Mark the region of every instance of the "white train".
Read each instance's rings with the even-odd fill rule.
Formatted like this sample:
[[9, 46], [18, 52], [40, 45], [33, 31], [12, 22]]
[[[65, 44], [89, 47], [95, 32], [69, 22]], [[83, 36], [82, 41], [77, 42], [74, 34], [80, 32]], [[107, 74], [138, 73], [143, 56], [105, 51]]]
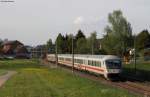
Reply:
[[[74, 57], [74, 68], [82, 70], [84, 70], [104, 75], [104, 77], [108, 79], [110, 77], [115, 76], [120, 74], [122, 70], [122, 63], [120, 58], [116, 56], [112, 55], [81, 55], [75, 54]], [[58, 63], [61, 64], [66, 65], [72, 67], [72, 55], [70, 54], [58, 54]], [[56, 56], [53, 54], [48, 54], [47, 57], [48, 61], [50, 61], [55, 62], [56, 60]]]

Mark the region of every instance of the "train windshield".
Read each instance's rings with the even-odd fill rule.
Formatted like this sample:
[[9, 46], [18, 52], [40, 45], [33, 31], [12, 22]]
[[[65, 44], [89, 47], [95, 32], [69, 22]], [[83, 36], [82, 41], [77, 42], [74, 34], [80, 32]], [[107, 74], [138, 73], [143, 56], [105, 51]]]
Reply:
[[121, 67], [121, 61], [119, 60], [106, 60], [106, 67], [109, 69], [120, 69]]

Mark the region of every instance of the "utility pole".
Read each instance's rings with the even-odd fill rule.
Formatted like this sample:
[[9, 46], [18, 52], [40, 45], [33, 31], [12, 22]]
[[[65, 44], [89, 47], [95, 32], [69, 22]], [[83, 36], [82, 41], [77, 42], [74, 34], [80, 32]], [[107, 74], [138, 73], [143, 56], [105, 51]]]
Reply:
[[57, 38], [56, 40], [55, 48], [56, 58], [56, 64], [58, 67], [58, 49], [57, 42]]
[[38, 58], [38, 54], [37, 51], [38, 51], [36, 47], [35, 51], [35, 55], [37, 59]]
[[94, 48], [92, 44], [92, 55], [94, 55]]
[[134, 63], [135, 75], [137, 71], [136, 64], [136, 34], [134, 37]]
[[94, 40], [92, 36], [92, 56], [94, 53]]
[[72, 34], [72, 71], [74, 74], [74, 36]]
[[39, 59], [40, 58], [42, 58], [43, 47], [41, 47], [40, 52], [41, 50], [40, 55]]

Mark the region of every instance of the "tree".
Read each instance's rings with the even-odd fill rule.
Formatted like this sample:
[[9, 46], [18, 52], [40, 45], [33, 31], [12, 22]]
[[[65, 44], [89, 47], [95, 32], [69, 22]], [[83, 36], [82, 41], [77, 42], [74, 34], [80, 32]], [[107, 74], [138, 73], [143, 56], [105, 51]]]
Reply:
[[106, 26], [105, 30], [106, 36], [105, 34], [104, 38], [102, 42], [102, 45], [105, 51], [109, 53], [107, 54], [112, 54], [123, 55], [123, 53], [125, 53], [127, 49], [133, 46], [132, 30], [130, 23], [129, 23], [123, 15], [121, 11], [119, 10], [117, 10], [112, 13], [110, 13], [108, 17], [109, 25]]
[[86, 38], [84, 34], [81, 30], [78, 30], [78, 32], [75, 37], [74, 42], [75, 46], [74, 44], [75, 52], [76, 53], [85, 53], [86, 52], [85, 48], [88, 46], [86, 46], [87, 42], [86, 44]]
[[87, 38], [87, 44], [88, 50], [90, 54], [95, 54], [99, 53], [99, 49], [100, 45], [98, 39], [95, 37], [97, 37], [97, 33], [95, 32], [91, 33], [91, 34], [89, 38]]
[[87, 50], [88, 52], [87, 47], [87, 42], [85, 38], [79, 38], [76, 44], [77, 48], [76, 49], [76, 53], [81, 54], [87, 54], [88, 53]]
[[54, 46], [51, 39], [49, 39], [46, 44], [46, 49], [47, 47], [48, 52], [53, 53], [54, 51]]
[[53, 44], [51, 39], [50, 38], [47, 42], [47, 47], [51, 47]]
[[66, 53], [67, 53], [71, 54], [72, 52], [72, 41], [73, 35], [71, 33], [70, 35], [66, 35], [65, 41], [65, 45], [67, 49]]
[[[61, 34], [60, 32], [59, 35], [58, 34], [57, 38], [55, 42], [55, 45], [57, 45], [57, 52], [60, 53], [65, 53], [63, 52], [64, 50], [64, 46], [65, 46], [64, 42], [64, 38]], [[55, 47], [55, 49], [56, 49], [56, 48]]]
[[139, 33], [136, 37], [136, 46], [137, 50], [141, 50], [144, 49], [147, 44], [149, 44], [150, 40], [150, 35], [148, 31], [149, 30], [143, 30], [143, 31]]
[[1, 55], [3, 46], [2, 45], [3, 41], [4, 40], [0, 39], [0, 53]]
[[85, 38], [85, 36], [81, 30], [78, 30], [78, 32], [76, 36], [75, 37], [76, 41], [77, 40], [81, 38]]

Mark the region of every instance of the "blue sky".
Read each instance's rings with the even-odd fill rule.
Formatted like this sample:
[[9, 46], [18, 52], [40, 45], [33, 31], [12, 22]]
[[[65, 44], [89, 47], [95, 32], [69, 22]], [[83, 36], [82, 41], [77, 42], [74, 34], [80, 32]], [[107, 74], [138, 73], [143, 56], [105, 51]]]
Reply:
[[108, 13], [114, 12], [112, 11], [115, 10], [122, 10], [122, 11], [124, 15], [131, 24], [133, 29], [133, 32], [136, 33], [140, 32], [141, 30], [146, 29], [150, 30], [150, 17], [149, 19], [150, 13], [150, 0], [13, 0], [16, 2], [0, 2], [0, 38], [4, 39], [7, 38], [10, 40], [19, 40], [25, 44], [28, 45], [34, 45], [46, 43], [46, 41], [50, 38], [54, 40], [58, 34], [59, 33], [65, 34], [68, 33], [72, 33], [76, 34], [78, 29], [82, 29], [85, 33], [88, 37], [92, 31], [97, 31], [97, 37], [102, 37], [104, 28], [107, 24], [107, 19]]

